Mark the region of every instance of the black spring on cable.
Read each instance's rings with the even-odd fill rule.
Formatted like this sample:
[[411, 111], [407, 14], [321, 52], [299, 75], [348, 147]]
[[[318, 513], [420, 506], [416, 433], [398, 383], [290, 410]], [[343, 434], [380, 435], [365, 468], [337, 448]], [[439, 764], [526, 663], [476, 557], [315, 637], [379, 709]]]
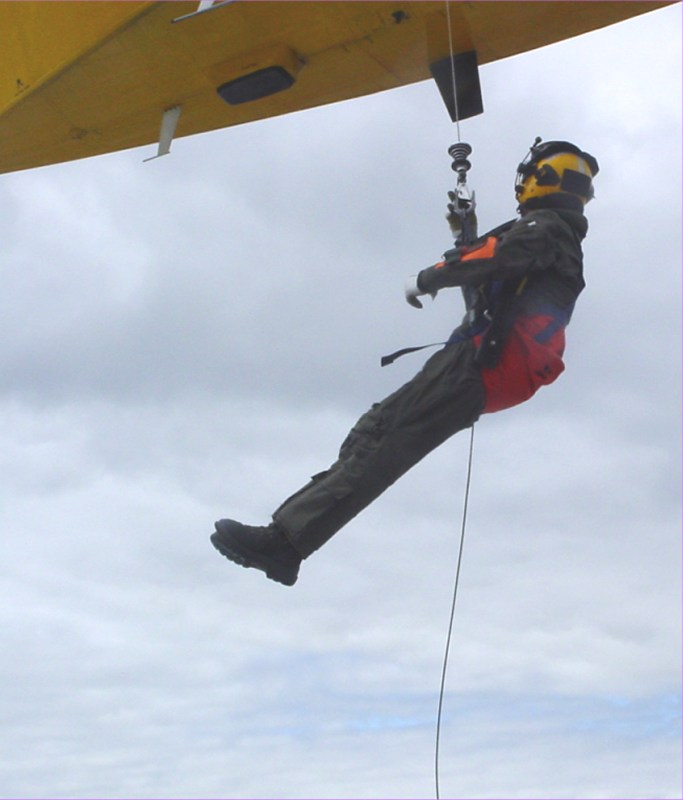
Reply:
[[459, 173], [466, 172], [471, 168], [471, 164], [467, 157], [471, 154], [472, 148], [468, 143], [459, 142], [449, 147], [448, 152], [453, 161], [451, 166], [454, 171]]

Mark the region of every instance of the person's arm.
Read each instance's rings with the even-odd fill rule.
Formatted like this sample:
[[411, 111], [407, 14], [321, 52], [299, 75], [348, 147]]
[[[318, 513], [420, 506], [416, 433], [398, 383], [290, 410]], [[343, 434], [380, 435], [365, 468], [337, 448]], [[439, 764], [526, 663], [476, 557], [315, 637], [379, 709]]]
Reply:
[[556, 243], [558, 231], [555, 226], [564, 224], [558, 219], [541, 214], [532, 213], [516, 222], [509, 230], [498, 236], [490, 236], [470, 246], [456, 248], [445, 254], [444, 261], [421, 271], [416, 278], [416, 285], [421, 293], [433, 295], [442, 288], [471, 285], [475, 286], [495, 280], [521, 278], [530, 272], [545, 269], [557, 262], [558, 256]]

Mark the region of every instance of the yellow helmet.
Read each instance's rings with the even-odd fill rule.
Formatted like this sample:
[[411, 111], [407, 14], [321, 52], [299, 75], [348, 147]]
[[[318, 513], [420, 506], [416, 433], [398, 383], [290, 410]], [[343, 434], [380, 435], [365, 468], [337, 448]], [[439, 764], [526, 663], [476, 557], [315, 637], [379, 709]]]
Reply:
[[[558, 195], [577, 198], [582, 207], [594, 196], [592, 179], [600, 170], [596, 159], [569, 142], [559, 141], [542, 142], [539, 136], [535, 141], [525, 159], [518, 167], [515, 185], [515, 194], [521, 209], [528, 209], [552, 204], [548, 195]], [[572, 204], [579, 206], [575, 199]]]

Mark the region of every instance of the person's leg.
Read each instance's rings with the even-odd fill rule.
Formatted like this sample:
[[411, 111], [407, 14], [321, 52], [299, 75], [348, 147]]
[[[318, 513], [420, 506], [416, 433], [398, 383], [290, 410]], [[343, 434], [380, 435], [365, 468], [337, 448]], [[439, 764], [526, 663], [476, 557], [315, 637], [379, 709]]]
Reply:
[[474, 348], [468, 341], [445, 347], [430, 358], [415, 377], [360, 418], [341, 446], [338, 459], [329, 469], [313, 477], [309, 483], [282, 504], [272, 516], [275, 522], [304, 559], [309, 556], [421, 459], [455, 433], [471, 425], [478, 419], [485, 402], [479, 368], [473, 364]]
[[341, 446], [338, 459], [329, 469], [313, 477], [310, 482], [284, 502], [273, 514], [274, 523], [266, 527], [251, 527], [232, 520], [220, 520], [212, 537], [213, 544], [223, 554], [240, 565], [260, 568], [273, 579], [291, 586], [296, 581], [300, 560], [309, 556], [421, 459], [455, 433], [474, 424], [484, 407], [485, 397], [479, 369], [474, 363], [474, 349], [470, 341], [446, 346], [429, 359], [414, 378], [363, 415], [352, 429]]

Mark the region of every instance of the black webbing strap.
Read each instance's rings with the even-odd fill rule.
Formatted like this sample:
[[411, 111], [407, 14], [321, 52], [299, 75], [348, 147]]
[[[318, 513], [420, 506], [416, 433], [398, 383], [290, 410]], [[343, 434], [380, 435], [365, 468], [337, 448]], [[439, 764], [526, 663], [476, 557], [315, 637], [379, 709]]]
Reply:
[[440, 343], [435, 343], [419, 346], [404, 348], [393, 353], [382, 357], [380, 362], [382, 367], [392, 364], [395, 360], [404, 355], [432, 347], [445, 345], [447, 342], [438, 342]]

